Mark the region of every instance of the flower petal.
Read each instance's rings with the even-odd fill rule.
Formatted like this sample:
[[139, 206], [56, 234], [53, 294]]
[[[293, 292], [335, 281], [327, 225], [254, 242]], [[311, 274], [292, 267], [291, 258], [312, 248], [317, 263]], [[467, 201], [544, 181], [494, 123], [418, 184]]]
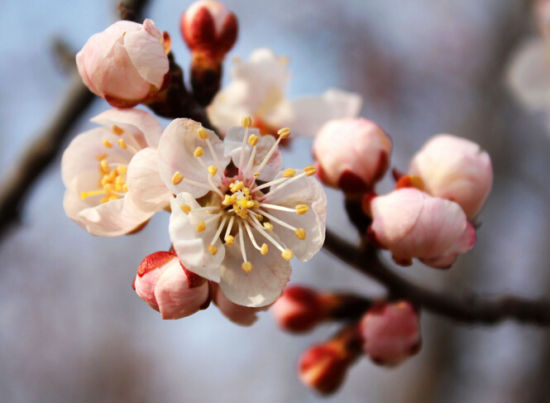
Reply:
[[320, 249], [324, 243], [325, 235], [326, 211], [327, 197], [322, 187], [316, 179], [312, 177], [303, 177], [285, 186], [284, 189], [273, 193], [273, 195], [268, 194], [265, 201], [269, 203], [294, 208], [300, 204], [305, 204], [310, 207], [307, 213], [300, 215], [293, 212], [283, 212], [271, 209], [267, 209], [268, 213], [285, 222], [297, 228], [304, 228], [307, 237], [303, 240], [298, 239], [294, 231], [285, 228], [274, 222], [274, 230], [278, 236], [293, 252], [296, 257], [302, 261], [306, 261], [312, 258]]
[[128, 166], [126, 181], [128, 188], [128, 192], [127, 197], [129, 197], [135, 205], [145, 211], [158, 211], [168, 206], [170, 202], [171, 196], [170, 190], [166, 187], [159, 174], [158, 167], [158, 150], [148, 147], [135, 154]]
[[209, 140], [216, 156], [212, 155], [206, 141], [201, 139], [197, 134], [202, 124], [189, 119], [175, 119], [165, 130], [158, 146], [160, 160], [159, 169], [161, 176], [168, 188], [174, 193], [187, 192], [198, 198], [206, 194], [209, 190], [203, 187], [196, 186], [188, 183], [184, 180], [176, 185], [172, 180], [174, 173], [178, 172], [185, 178], [208, 185], [208, 178], [209, 174], [207, 170], [194, 155], [196, 148], [200, 146], [205, 152], [201, 158], [205, 166], [214, 165], [218, 170], [217, 174], [211, 179], [217, 184], [221, 181], [220, 177], [229, 162], [229, 158], [224, 156], [224, 147], [222, 142], [212, 131], [207, 130]]
[[291, 101], [292, 116], [290, 120], [287, 124], [291, 129], [303, 135], [314, 136], [327, 121], [334, 119], [348, 118], [357, 116], [361, 108], [362, 102], [362, 97], [358, 94], [335, 89], [331, 89], [319, 96], [302, 97]]
[[[174, 249], [184, 266], [189, 270], [211, 281], [220, 282], [220, 265], [225, 255], [225, 247], [219, 239], [215, 240], [214, 245], [217, 249], [217, 253], [213, 255], [209, 252], [208, 248], [215, 234], [217, 227], [217, 220], [206, 225], [206, 228], [201, 232], [196, 231], [197, 227], [201, 221], [205, 221], [213, 216], [208, 212], [203, 210], [199, 210], [201, 207], [196, 201], [192, 195], [188, 193], [181, 193], [171, 200], [171, 206], [172, 212], [170, 217], [169, 230]], [[190, 208], [188, 214], [181, 209], [184, 204]]]
[[221, 276], [220, 287], [227, 298], [234, 303], [250, 307], [262, 307], [270, 304], [278, 298], [289, 279], [291, 272], [290, 264], [282, 258], [279, 253], [274, 250], [265, 255], [261, 255], [249, 242], [245, 241], [247, 259], [253, 264], [252, 272], [244, 273], [241, 267], [243, 260], [239, 246], [240, 234], [236, 235], [234, 244], [226, 248], [226, 255], [221, 267]]
[[268, 308], [269, 307], [261, 308], [252, 308], [236, 304], [230, 301], [224, 294], [216, 283], [211, 283], [211, 288], [214, 302], [224, 316], [233, 322], [243, 326], [250, 326], [257, 321], [257, 314], [258, 312]]

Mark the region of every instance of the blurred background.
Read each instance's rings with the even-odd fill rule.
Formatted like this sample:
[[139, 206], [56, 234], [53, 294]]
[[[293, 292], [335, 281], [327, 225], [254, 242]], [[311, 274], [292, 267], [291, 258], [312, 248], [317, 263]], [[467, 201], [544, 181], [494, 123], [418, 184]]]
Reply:
[[[495, 173], [494, 188], [482, 214], [477, 246], [445, 273], [420, 266], [395, 269], [418, 282], [449, 293], [476, 292], [488, 297], [508, 293], [537, 298], [547, 297], [550, 286], [548, 235], [550, 231], [550, 191], [548, 185], [550, 140], [543, 115], [527, 112], [510, 94], [503, 80], [510, 57], [523, 40], [536, 33], [526, 1], [516, 0], [333, 0], [225, 1], [240, 20], [240, 39], [230, 54], [225, 73], [226, 83], [232, 56], [247, 57], [254, 48], [266, 46], [291, 59], [292, 81], [288, 92], [293, 96], [321, 93], [330, 86], [358, 92], [365, 98], [361, 115], [382, 125], [394, 139], [393, 166], [406, 170], [410, 158], [432, 134], [448, 132], [479, 142], [492, 156]], [[263, 313], [252, 328], [241, 328], [225, 319], [215, 307], [179, 321], [164, 321], [135, 295], [131, 285], [138, 264], [146, 254], [168, 247], [167, 214], [160, 214], [138, 235], [109, 239], [93, 238], [65, 216], [62, 206], [63, 190], [58, 160], [34, 187], [23, 211], [23, 222], [9, 231], [0, 244], [0, 394], [2, 402], [314, 402], [322, 399], [296, 380], [296, 362], [303, 349], [328, 337], [337, 327], [325, 324], [309, 335], [296, 337], [280, 332], [269, 313]], [[423, 311], [423, 350], [395, 370], [378, 367], [365, 358], [352, 368], [342, 390], [324, 401], [359, 402], [550, 402], [550, 330], [508, 322], [495, 326], [465, 326]], [[115, 1], [3, 0], [0, 18], [0, 179], [9, 172], [24, 149], [38, 136], [59, 107], [70, 80], [51, 50], [56, 38], [61, 38], [77, 51], [92, 34], [106, 28], [116, 17]], [[351, 290], [370, 296], [382, 295], [383, 290], [323, 252], [306, 264], [295, 263], [291, 281], [325, 289]], [[179, 35], [178, 19], [191, 1], [152, 0], [146, 14], [171, 35], [176, 59], [185, 68], [191, 59]], [[357, 238], [343, 211], [341, 194], [329, 190], [328, 225], [350, 239]], [[309, 139], [298, 139], [284, 157], [286, 166], [302, 166], [312, 160]], [[71, 137], [94, 126], [87, 120], [109, 106], [99, 98], [84, 115]], [[380, 190], [391, 188], [387, 178]]]

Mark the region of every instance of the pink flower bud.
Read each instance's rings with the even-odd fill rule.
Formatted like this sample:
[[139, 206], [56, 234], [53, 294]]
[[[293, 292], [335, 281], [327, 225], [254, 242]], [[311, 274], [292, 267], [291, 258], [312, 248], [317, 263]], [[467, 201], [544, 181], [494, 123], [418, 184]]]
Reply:
[[387, 169], [392, 146], [390, 138], [381, 128], [372, 122], [362, 118], [353, 119], [348, 117], [347, 119], [333, 120], [326, 123], [315, 137], [313, 148], [315, 159], [319, 168], [319, 178], [326, 185], [339, 188], [346, 192], [361, 192], [371, 189], [376, 182], [381, 179]]
[[288, 331], [296, 333], [302, 333], [313, 329], [323, 318], [323, 311], [321, 301], [317, 292], [311, 289], [299, 286], [286, 287], [281, 297], [273, 304], [273, 313], [277, 321], [282, 328]]
[[253, 308], [240, 305], [234, 303], [227, 298], [217, 283], [211, 282], [210, 283], [212, 299], [223, 315], [233, 322], [242, 326], [250, 326], [257, 321], [257, 312], [268, 309], [271, 305], [260, 308]]
[[421, 340], [419, 314], [415, 308], [407, 301], [401, 301], [393, 303], [381, 303], [371, 308], [365, 315], [361, 321], [359, 327], [360, 334], [363, 341], [363, 350], [375, 363], [386, 365], [395, 365], [418, 352], [421, 345]]
[[535, 16], [536, 21], [539, 29], [543, 36], [550, 39], [550, 0], [536, 0], [533, 8]]
[[467, 220], [463, 211], [457, 203], [437, 197], [433, 197], [415, 188], [403, 188], [382, 196], [378, 196], [371, 199], [368, 208], [373, 220], [369, 230], [369, 234], [377, 244], [390, 250], [395, 261], [399, 264], [406, 265], [411, 264], [413, 258], [418, 258], [426, 264], [433, 267], [442, 268], [450, 267], [460, 253], [464, 253], [473, 247], [475, 243], [475, 231], [473, 227]]
[[307, 386], [314, 389], [323, 394], [329, 394], [335, 392], [340, 386], [345, 378], [348, 369], [351, 365], [359, 356], [361, 352], [359, 336], [354, 325], [342, 331], [332, 339], [322, 344], [316, 345], [311, 347], [303, 353], [299, 361], [298, 367], [299, 377], [302, 382]]
[[237, 38], [238, 28], [238, 21], [234, 14], [227, 9], [224, 4], [216, 1], [202, 0], [193, 3], [181, 17], [180, 26], [181, 32], [184, 39], [191, 51], [206, 54], [211, 58], [215, 60], [221, 60], [225, 55], [233, 46]]
[[134, 288], [137, 294], [154, 309], [159, 311], [163, 319], [179, 319], [193, 314], [209, 303], [209, 293], [208, 282], [201, 277], [185, 269], [178, 259], [174, 252], [167, 252], [159, 251], [148, 256], [140, 263], [134, 282]]
[[450, 135], [437, 135], [427, 142], [423, 147], [414, 157], [410, 166], [409, 173], [420, 177], [424, 185], [424, 190], [432, 195], [454, 201], [461, 206], [469, 219], [473, 218], [481, 209], [491, 189], [493, 176], [491, 162], [489, 155], [480, 149], [478, 145], [468, 140]]
[[143, 102], [152, 97], [161, 88], [165, 76], [169, 69], [169, 61], [164, 49], [162, 33], [157, 29], [151, 20], [146, 19], [143, 24], [127, 21], [119, 21], [113, 24], [105, 30], [92, 36], [76, 56], [77, 67], [84, 84], [96, 95], [104, 98], [113, 106], [121, 108], [131, 107]]

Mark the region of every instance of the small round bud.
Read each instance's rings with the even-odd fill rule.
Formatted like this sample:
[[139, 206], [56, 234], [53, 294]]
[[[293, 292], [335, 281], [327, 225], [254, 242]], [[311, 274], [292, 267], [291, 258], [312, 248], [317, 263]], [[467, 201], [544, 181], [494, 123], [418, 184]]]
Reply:
[[191, 315], [206, 306], [209, 301], [209, 295], [208, 282], [201, 277], [189, 271], [182, 266], [174, 252], [167, 252], [159, 251], [148, 256], [140, 263], [134, 282], [134, 288], [137, 294], [154, 309], [159, 311], [163, 319], [178, 319]]
[[454, 201], [461, 206], [469, 219], [473, 218], [480, 210], [488, 196], [492, 186], [493, 175], [491, 161], [489, 155], [485, 152], [475, 143], [465, 139], [450, 135], [437, 135], [428, 141], [414, 157], [410, 166], [409, 173], [420, 178], [424, 186], [424, 190], [431, 195]]
[[381, 179], [387, 169], [392, 146], [389, 136], [376, 124], [363, 118], [352, 119], [352, 118], [329, 121], [323, 126], [315, 138], [313, 149], [315, 159], [319, 168], [319, 178], [326, 185], [339, 188], [348, 193], [363, 192], [371, 189], [377, 181]]
[[323, 318], [323, 314], [321, 302], [316, 291], [305, 287], [297, 286], [292, 286], [286, 288], [273, 306], [273, 314], [280, 327], [288, 331], [296, 333], [302, 333], [312, 330]]
[[359, 332], [363, 342], [363, 350], [375, 362], [382, 365], [396, 365], [419, 351], [421, 344], [421, 338], [419, 316], [418, 312], [408, 301], [400, 301], [393, 303], [380, 303], [371, 308], [364, 316], [361, 321], [359, 327]]
[[427, 265], [438, 268], [446, 268], [451, 266], [459, 254], [464, 253], [473, 247], [475, 240], [475, 231], [473, 227], [467, 220], [463, 211], [457, 203], [437, 197], [433, 197], [415, 188], [403, 188], [382, 196], [377, 196], [365, 202], [362, 208], [371, 215], [373, 220], [368, 234], [378, 245], [391, 251], [393, 259], [400, 265], [410, 265], [413, 258], [418, 258]]
[[128, 108], [147, 101], [154, 97], [161, 88], [169, 68], [169, 62], [164, 47], [164, 37], [151, 20], [146, 19], [143, 24], [127, 21], [119, 21], [113, 24], [104, 31], [92, 36], [76, 56], [76, 62], [79, 73], [85, 85], [96, 95], [103, 98], [113, 106], [120, 108]]

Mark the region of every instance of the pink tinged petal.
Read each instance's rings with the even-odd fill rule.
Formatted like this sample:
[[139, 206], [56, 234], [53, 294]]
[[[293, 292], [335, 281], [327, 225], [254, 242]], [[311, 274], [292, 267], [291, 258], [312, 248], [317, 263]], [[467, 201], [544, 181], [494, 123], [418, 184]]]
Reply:
[[380, 179], [387, 169], [392, 146], [391, 140], [381, 128], [372, 122], [362, 118], [354, 119], [347, 119], [331, 120], [324, 125], [315, 138], [313, 149], [314, 155], [320, 169], [320, 178], [326, 184], [333, 187], [339, 187], [348, 192], [365, 191], [372, 187], [376, 181]]
[[508, 85], [512, 91], [524, 105], [535, 110], [540, 109], [546, 109], [550, 107], [550, 61], [548, 57], [548, 45], [543, 39], [537, 38], [528, 40], [520, 46], [513, 56], [506, 78]]
[[327, 121], [335, 119], [350, 118], [356, 117], [361, 109], [362, 99], [360, 95], [353, 93], [335, 89], [331, 89], [319, 96], [315, 96], [299, 98], [291, 101], [292, 117], [290, 121], [287, 125], [294, 131], [302, 135], [314, 136]]
[[193, 154], [197, 147], [203, 147], [204, 153], [201, 159], [206, 166], [212, 165], [218, 168], [216, 174], [212, 179], [217, 186], [220, 182], [221, 177], [230, 159], [224, 156], [224, 144], [212, 131], [208, 131], [208, 138], [212, 145], [217, 161], [213, 157], [205, 140], [200, 139], [197, 133], [201, 124], [189, 119], [174, 119], [164, 131], [158, 146], [160, 161], [159, 168], [161, 176], [167, 186], [173, 193], [186, 192], [191, 193], [196, 199], [206, 194], [210, 190], [187, 183], [184, 181], [174, 184], [172, 180], [174, 173], [178, 172], [185, 178], [208, 185], [208, 172]]
[[162, 132], [162, 127], [156, 118], [151, 114], [146, 111], [137, 109], [110, 109], [92, 118], [91, 121], [104, 126], [110, 129], [115, 125], [123, 129], [125, 133], [133, 136], [139, 144], [143, 147], [147, 146], [156, 147], [160, 139]]
[[144, 211], [157, 211], [169, 206], [172, 194], [160, 177], [158, 169], [158, 151], [152, 148], [145, 148], [134, 155], [128, 167], [126, 182], [128, 186], [128, 192], [127, 196], [132, 200], [134, 204]]
[[262, 256], [259, 251], [252, 247], [247, 238], [245, 242], [247, 259], [252, 263], [253, 268], [251, 272], [245, 273], [241, 267], [243, 260], [239, 246], [240, 238], [237, 234], [233, 245], [226, 248], [225, 258], [222, 262], [220, 288], [227, 298], [233, 303], [249, 307], [263, 307], [271, 304], [279, 297], [291, 274], [290, 264], [282, 258], [279, 251], [274, 248], [266, 255]]
[[[218, 239], [215, 240], [214, 245], [217, 249], [217, 253], [213, 255], [209, 252], [208, 248], [216, 232], [217, 226], [217, 222], [210, 222], [202, 232], [195, 231], [201, 221], [205, 221], [212, 216], [207, 212], [196, 211], [200, 206], [190, 193], [181, 193], [171, 200], [171, 208], [172, 212], [170, 217], [169, 230], [170, 236], [174, 249], [181, 261], [187, 269], [209, 280], [216, 282], [220, 282], [220, 265], [224, 258], [226, 251], [222, 242]], [[184, 204], [192, 209], [188, 214], [181, 209]]]
[[153, 85], [158, 89], [161, 87], [165, 76], [169, 69], [169, 64], [167, 55], [165, 54], [162, 42], [162, 35], [151, 20], [145, 20], [144, 25], [144, 29], [127, 33], [124, 38], [124, 45], [129, 57], [140, 76], [145, 80]]
[[257, 321], [257, 313], [268, 308], [252, 308], [236, 304], [230, 301], [224, 294], [216, 283], [211, 283], [211, 288], [213, 295], [213, 301], [223, 315], [233, 322], [243, 326], [250, 326]]
[[209, 297], [209, 293], [208, 282], [203, 279], [199, 281], [193, 280], [194, 273], [187, 272], [176, 257], [165, 264], [161, 269], [163, 272], [155, 286], [154, 293], [161, 315], [163, 319], [179, 319], [191, 315], [201, 309]]
[[137, 271], [137, 274], [134, 280], [133, 286], [137, 294], [154, 309], [158, 311], [159, 307], [154, 293], [155, 287], [163, 271], [161, 269], [168, 262], [175, 258], [175, 254], [170, 252], [158, 251], [147, 256], [140, 264]]
[[485, 152], [475, 143], [465, 139], [450, 135], [437, 135], [427, 142], [420, 151], [416, 154], [411, 163], [409, 173], [418, 176], [422, 179], [426, 191], [432, 195], [454, 201], [462, 207], [469, 219], [473, 218], [479, 212], [488, 196], [492, 186], [493, 175], [491, 161], [489, 155]]
[[279, 238], [291, 249], [296, 257], [302, 261], [308, 261], [320, 250], [325, 240], [326, 210], [327, 200], [325, 191], [316, 179], [312, 177], [304, 177], [286, 186], [282, 191], [274, 192], [273, 196], [268, 195], [266, 199], [267, 203], [279, 205], [294, 208], [300, 204], [305, 204], [310, 207], [307, 213], [300, 215], [293, 212], [284, 212], [267, 209], [268, 213], [285, 222], [297, 228], [305, 228], [306, 236], [305, 240], [299, 240], [294, 231], [284, 228], [273, 221], [274, 230]]
[[400, 301], [393, 303], [381, 303], [370, 309], [360, 322], [359, 329], [360, 334], [363, 341], [363, 350], [377, 363], [385, 365], [395, 365], [414, 354], [420, 349], [421, 343], [421, 339], [419, 315], [416, 309], [409, 303], [405, 301]]
[[96, 188], [99, 177], [98, 171], [94, 172], [86, 172], [74, 177], [72, 181], [67, 188], [64, 200], [64, 208], [67, 215], [83, 228], [93, 235], [111, 237], [125, 234], [133, 230], [146, 221], [152, 216], [153, 212], [144, 212], [136, 206], [126, 197], [108, 202], [104, 203], [100, 203], [101, 196], [92, 196], [82, 200], [81, 193], [89, 191]]

